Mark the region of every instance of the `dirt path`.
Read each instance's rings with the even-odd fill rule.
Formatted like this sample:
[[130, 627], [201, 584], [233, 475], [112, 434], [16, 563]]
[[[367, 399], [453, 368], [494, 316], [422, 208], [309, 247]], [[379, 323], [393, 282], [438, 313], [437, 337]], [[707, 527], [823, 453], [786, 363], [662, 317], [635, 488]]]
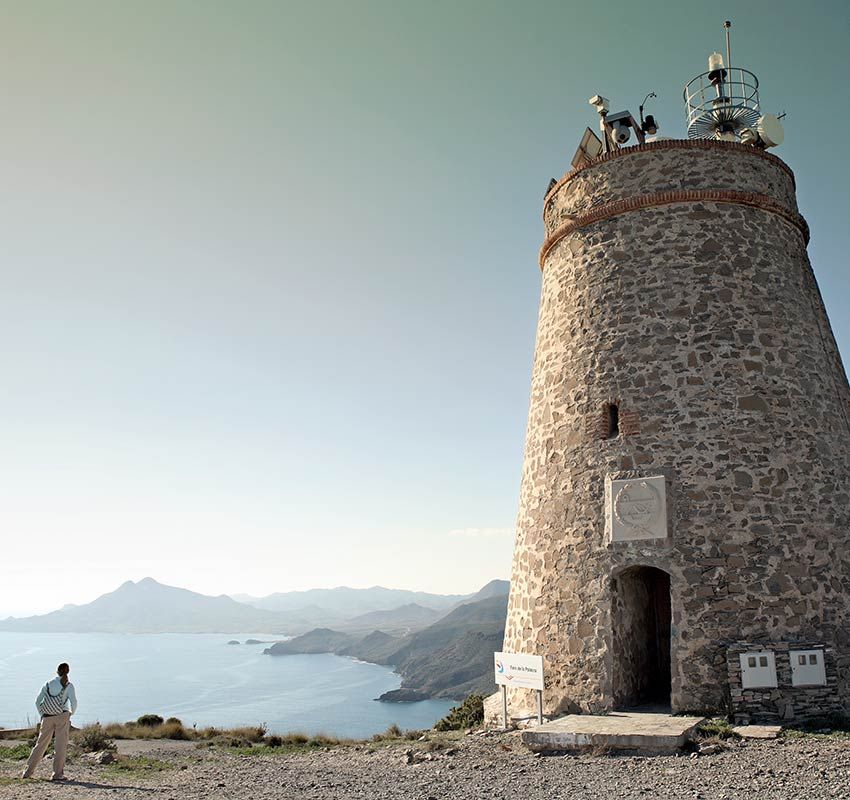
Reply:
[[[59, 798], [75, 800], [135, 799], [166, 800], [264, 800], [272, 798], [330, 800], [377, 798], [384, 800], [485, 800], [553, 800], [557, 798], [580, 798], [590, 800], [625, 800], [659, 798], [698, 800], [824, 800], [828, 798], [850, 798], [850, 740], [809, 738], [741, 743], [717, 755], [642, 758], [626, 757], [561, 756], [539, 757], [528, 752], [514, 736], [469, 737], [442, 743], [442, 749], [428, 752], [429, 742], [400, 742], [379, 747], [361, 746], [283, 755], [235, 755], [223, 749], [196, 748], [185, 743], [139, 742], [122, 744], [122, 750], [131, 754], [137, 768], [122, 771], [113, 766], [95, 766], [78, 759], [66, 770], [75, 782], [57, 786], [44, 779], [24, 782], [13, 778], [23, 766], [18, 762], [0, 761], [0, 800]], [[49, 763], [43, 763], [39, 775], [49, 775]]]

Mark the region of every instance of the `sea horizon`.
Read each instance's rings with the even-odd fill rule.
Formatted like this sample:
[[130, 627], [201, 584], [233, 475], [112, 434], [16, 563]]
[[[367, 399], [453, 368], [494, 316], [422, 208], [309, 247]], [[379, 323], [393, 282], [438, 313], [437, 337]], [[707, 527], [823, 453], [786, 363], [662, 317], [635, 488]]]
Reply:
[[[144, 714], [179, 717], [186, 727], [265, 725], [269, 733], [323, 734], [349, 738], [366, 738], [395, 724], [404, 729], [428, 728], [445, 714], [455, 701], [431, 700], [403, 704], [378, 702], [374, 698], [401, 685], [401, 677], [387, 667], [333, 654], [271, 656], [262, 654], [265, 645], [288, 637], [261, 632], [227, 633], [48, 633], [0, 632], [0, 728], [28, 727], [37, 721], [34, 700], [44, 682], [54, 676], [57, 663], [68, 661], [80, 706], [72, 721], [78, 727], [88, 724], [132, 721]], [[246, 639], [260, 639], [263, 644], [244, 645]]]

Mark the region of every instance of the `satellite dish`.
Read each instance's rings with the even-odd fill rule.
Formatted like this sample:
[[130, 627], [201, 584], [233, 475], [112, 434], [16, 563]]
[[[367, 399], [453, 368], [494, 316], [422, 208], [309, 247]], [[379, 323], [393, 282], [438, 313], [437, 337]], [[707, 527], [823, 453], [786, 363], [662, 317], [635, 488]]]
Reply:
[[784, 130], [782, 125], [778, 118], [772, 114], [765, 114], [759, 118], [756, 127], [763, 143], [766, 148], [773, 147], [781, 145], [784, 140]]
[[595, 133], [590, 128], [586, 128], [581, 140], [578, 148], [570, 164], [576, 169], [588, 163], [600, 155], [603, 151], [603, 143]]

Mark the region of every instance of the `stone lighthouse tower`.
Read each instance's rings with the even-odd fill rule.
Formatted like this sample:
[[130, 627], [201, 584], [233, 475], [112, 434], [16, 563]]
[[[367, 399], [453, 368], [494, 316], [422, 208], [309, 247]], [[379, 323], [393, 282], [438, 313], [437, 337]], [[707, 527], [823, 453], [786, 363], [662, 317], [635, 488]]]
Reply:
[[[544, 201], [545, 238], [540, 255], [542, 289], [504, 651], [544, 656], [546, 714], [595, 713], [653, 703], [680, 711], [728, 712], [744, 719], [789, 719], [848, 709], [850, 699], [850, 390], [807, 253], [808, 228], [797, 207], [793, 172], [766, 148], [782, 141], [777, 118], [760, 113], [756, 77], [713, 53], [708, 70], [685, 89], [690, 139], [648, 141], [652, 117], [637, 122], [627, 111], [612, 115], [604, 98], [591, 99], [601, 116], [601, 137], [588, 130], [571, 172], [551, 184]], [[531, 714], [535, 701], [530, 690], [510, 691], [511, 715]], [[624, 145], [633, 132], [639, 143]]]

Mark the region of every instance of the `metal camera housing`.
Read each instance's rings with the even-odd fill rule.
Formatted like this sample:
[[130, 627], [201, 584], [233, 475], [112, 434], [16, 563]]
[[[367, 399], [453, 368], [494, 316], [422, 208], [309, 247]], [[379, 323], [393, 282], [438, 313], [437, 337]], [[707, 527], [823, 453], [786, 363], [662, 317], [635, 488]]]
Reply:
[[611, 134], [614, 141], [620, 145], [625, 144], [630, 139], [631, 133], [630, 127], [621, 123], [618, 121], [611, 124]]

